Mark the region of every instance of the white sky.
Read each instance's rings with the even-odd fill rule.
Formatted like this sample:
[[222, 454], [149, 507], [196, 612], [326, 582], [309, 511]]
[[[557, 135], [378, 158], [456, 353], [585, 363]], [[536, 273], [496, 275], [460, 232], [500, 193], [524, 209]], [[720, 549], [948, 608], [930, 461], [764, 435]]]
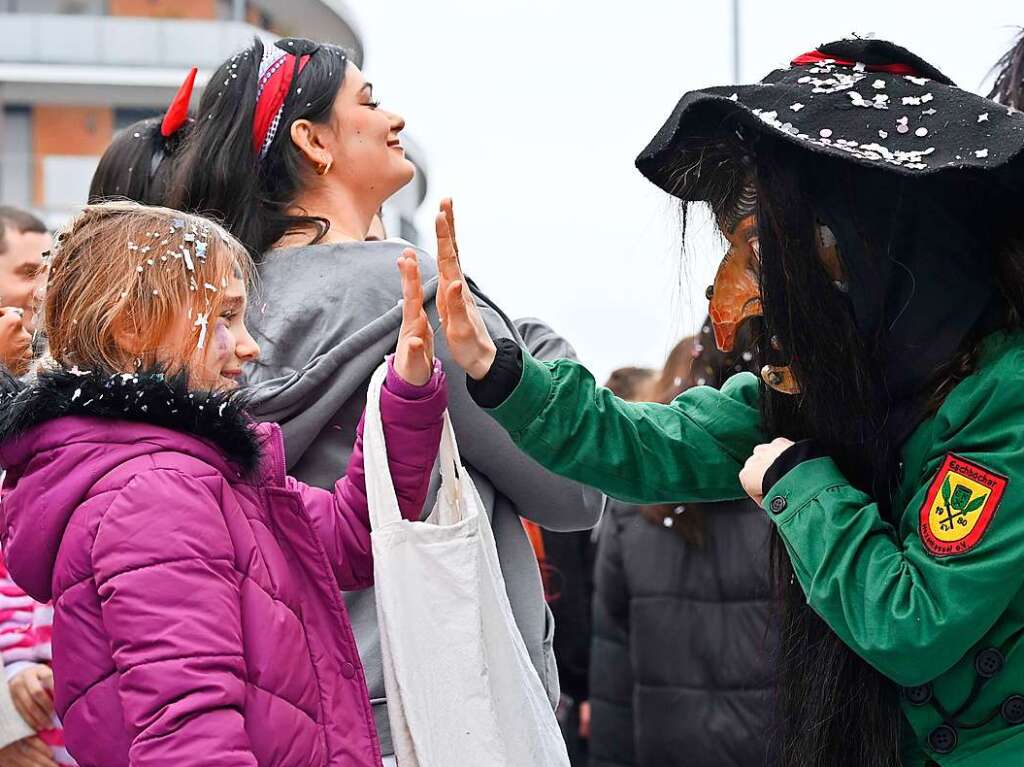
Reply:
[[[511, 316], [540, 316], [570, 341], [601, 382], [613, 368], [631, 363], [659, 367], [674, 342], [697, 326], [707, 308], [703, 296], [720, 254], [709, 230], [699, 251], [685, 266], [681, 263], [677, 223], [671, 199], [646, 182], [632, 164], [686, 89], [732, 82], [731, 0], [634, 0], [628, 3], [594, 0], [348, 0], [364, 36], [367, 74], [384, 104], [407, 118], [407, 131], [427, 152], [429, 191], [420, 219], [421, 231], [432, 234], [432, 215], [441, 196], [453, 196], [464, 268]], [[966, 89], [981, 90], [991, 65], [1006, 50], [1024, 17], [1020, 0], [973, 0], [948, 4], [922, 0], [854, 0], [840, 5], [802, 0], [741, 0], [741, 81], [752, 81], [814, 46], [856, 32], [893, 40], [929, 60]]]

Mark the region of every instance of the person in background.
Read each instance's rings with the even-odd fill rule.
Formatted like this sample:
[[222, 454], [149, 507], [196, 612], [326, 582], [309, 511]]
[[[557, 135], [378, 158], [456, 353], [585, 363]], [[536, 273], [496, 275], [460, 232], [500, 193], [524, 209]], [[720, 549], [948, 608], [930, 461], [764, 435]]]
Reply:
[[117, 133], [101, 157], [90, 184], [88, 203], [93, 204], [114, 200], [129, 200], [148, 205], [164, 205], [168, 180], [172, 174], [174, 158], [193, 127], [194, 121], [187, 114], [198, 69], [192, 68], [163, 116], [142, 119], [128, 126]]
[[632, 401], [644, 401], [648, 399], [648, 391], [658, 384], [657, 371], [648, 368], [629, 366], [616, 369], [610, 375], [605, 385], [619, 397]]
[[[315, 487], [332, 487], [342, 466], [336, 459], [351, 452], [370, 374], [398, 340], [401, 293], [392, 265], [406, 247], [400, 240], [365, 241], [375, 215], [386, 200], [413, 179], [415, 171], [400, 142], [405, 120], [379, 104], [374, 87], [338, 46], [300, 39], [285, 39], [266, 46], [259, 41], [224, 62], [199, 102], [196, 126], [179, 156], [169, 203], [179, 209], [214, 212], [258, 261], [263, 297], [254, 301], [247, 319], [264, 352], [247, 377], [254, 416], [279, 423], [284, 431], [287, 465], [297, 478]], [[516, 624], [554, 709], [559, 699], [558, 676], [552, 649], [554, 622], [546, 607], [537, 562], [520, 519], [527, 518], [548, 529], [575, 530], [592, 528], [600, 513], [600, 493], [559, 478], [517, 450], [509, 436], [471, 401], [461, 372], [449, 378], [450, 413], [464, 461], [491, 521], [506, 589]], [[384, 755], [392, 753], [374, 594], [368, 589], [344, 594], [365, 669]], [[479, 293], [489, 333], [519, 342], [517, 330], [505, 314]], [[419, 251], [428, 316], [437, 327], [435, 259]], [[436, 354], [447, 369], [454, 365], [443, 342]], [[434, 474], [425, 508], [431, 508], [440, 482]], [[434, 227], [453, 217], [449, 200]]]
[[[0, 751], [0, 767], [21, 767], [25, 765], [74, 765], [64, 746], [62, 732], [53, 712], [50, 633], [52, 621], [52, 608], [31, 598], [10, 579], [0, 554], [0, 652], [9, 689], [3, 691], [0, 720], [0, 735], [7, 743]], [[32, 333], [37, 323], [37, 311], [46, 277], [44, 254], [51, 247], [52, 239], [44, 223], [30, 212], [10, 206], [0, 206], [0, 311], [0, 363], [14, 376], [24, 375], [32, 360]]]
[[[528, 534], [539, 564], [546, 602], [553, 615], [555, 629], [553, 647], [561, 691], [561, 696], [556, 712], [572, 765], [586, 766], [589, 734], [588, 672], [590, 649], [590, 620], [594, 557], [593, 532], [589, 530], [562, 532], [545, 529], [527, 519], [522, 519], [523, 525]], [[563, 358], [578, 359], [575, 349], [549, 326], [538, 318], [524, 318], [513, 321], [529, 353], [544, 359]]]
[[11, 206], [0, 206], [0, 361], [14, 376], [26, 373], [32, 358], [32, 334], [36, 327], [36, 310], [46, 277], [44, 255], [51, 247], [52, 239], [44, 223], [30, 212]]
[[[590, 676], [591, 696], [590, 767], [743, 767], [774, 764], [768, 752], [773, 698], [773, 665], [772, 592], [769, 576], [770, 523], [752, 500], [742, 500], [705, 504], [637, 506], [609, 499], [600, 525], [596, 567]], [[685, 339], [675, 346], [654, 383], [668, 384], [658, 395], [666, 403], [694, 385], [719, 386], [733, 374], [755, 367], [745, 332], [730, 354], [716, 350], [708, 322], [697, 336]]]
[[15, 583], [8, 573], [5, 562], [0, 557], [0, 653], [13, 704], [25, 723], [37, 734], [11, 746], [10, 759], [0, 750], [0, 767], [18, 764], [17, 758], [36, 760], [23, 762], [51, 765], [76, 765], [65, 747], [62, 726], [53, 709], [52, 634], [53, 610], [51, 604], [37, 602]]

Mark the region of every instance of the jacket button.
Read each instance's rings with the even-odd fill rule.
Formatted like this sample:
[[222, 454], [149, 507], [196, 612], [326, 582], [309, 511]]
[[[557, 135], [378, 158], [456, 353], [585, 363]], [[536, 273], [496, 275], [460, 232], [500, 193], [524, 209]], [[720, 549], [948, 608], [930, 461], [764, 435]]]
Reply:
[[947, 754], [953, 751], [956, 747], [958, 743], [958, 735], [956, 729], [948, 724], [942, 724], [932, 730], [928, 737], [928, 743], [932, 750], [940, 754]]
[[1009, 724], [1014, 725], [1024, 723], [1024, 696], [1017, 693], [1006, 698], [1002, 704], [1000, 710], [1001, 717]]
[[786, 509], [788, 504], [786, 499], [781, 496], [776, 496], [772, 498], [769, 506], [771, 511], [776, 514], [780, 514]]
[[913, 706], [921, 706], [929, 702], [932, 696], [932, 687], [930, 682], [919, 686], [904, 688], [904, 695], [909, 704]]
[[1004, 663], [1004, 657], [1000, 650], [994, 647], [990, 647], [982, 650], [975, 656], [975, 668], [977, 673], [980, 677], [988, 679], [997, 675], [1003, 669]]
[[341, 670], [342, 674], [346, 679], [350, 679], [354, 678], [355, 674], [355, 668], [353, 664], [349, 662], [343, 662]]

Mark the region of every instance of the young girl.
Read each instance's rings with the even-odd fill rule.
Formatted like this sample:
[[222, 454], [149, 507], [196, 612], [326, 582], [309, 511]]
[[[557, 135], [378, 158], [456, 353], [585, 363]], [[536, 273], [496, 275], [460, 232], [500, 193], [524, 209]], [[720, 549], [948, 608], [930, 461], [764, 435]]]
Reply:
[[438, 294], [450, 349], [474, 380], [473, 395], [542, 465], [636, 503], [725, 500], [746, 494], [763, 504], [779, 542], [778, 587], [783, 600], [779, 695], [781, 764], [803, 767], [988, 766], [1019, 764], [1024, 747], [1024, 484], [1024, 252], [1019, 207], [1024, 181], [1024, 114], [956, 88], [939, 70], [905, 49], [884, 41], [855, 39], [823, 44], [755, 84], [714, 87], [686, 94], [636, 164], [651, 181], [682, 200], [709, 203], [729, 248], [709, 295], [717, 344], [728, 350], [743, 319], [764, 324], [758, 377], [738, 373], [719, 390], [695, 386], [667, 405], [626, 403], [597, 387], [585, 369], [569, 361], [542, 363], [503, 341], [491, 342], [475, 314], [451, 243], [439, 252], [442, 274]]
[[[167, 209], [116, 203], [88, 207], [59, 238], [43, 316], [53, 358], [31, 386], [7, 397], [0, 420], [0, 460], [7, 471], [3, 499], [5, 556], [13, 577], [35, 600], [53, 600], [55, 707], [64, 724], [68, 749], [83, 767], [133, 765], [373, 766], [382, 761], [359, 659], [339, 590], [366, 588], [373, 577], [360, 440], [334, 492], [313, 489], [285, 475], [280, 429], [251, 423], [235, 388], [244, 367], [260, 353], [243, 322], [251, 262], [239, 243], [213, 222]], [[381, 405], [391, 468], [404, 515], [419, 517], [438, 444], [446, 398], [443, 376], [435, 366], [415, 257], [400, 259], [405, 303], [397, 354], [391, 359]]]

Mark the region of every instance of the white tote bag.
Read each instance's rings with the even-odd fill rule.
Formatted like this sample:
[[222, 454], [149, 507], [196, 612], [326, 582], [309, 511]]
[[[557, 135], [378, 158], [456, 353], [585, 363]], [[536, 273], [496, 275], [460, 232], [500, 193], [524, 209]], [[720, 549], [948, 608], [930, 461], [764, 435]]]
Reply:
[[565, 745], [545, 691], [515, 623], [505, 589], [491, 527], [475, 487], [462, 466], [447, 412], [440, 449], [442, 486], [436, 506], [425, 522], [402, 519], [389, 470], [379, 404], [386, 368], [382, 365], [371, 379], [367, 397], [363, 443], [375, 581], [375, 592], [391, 733], [399, 767], [569, 767]]

